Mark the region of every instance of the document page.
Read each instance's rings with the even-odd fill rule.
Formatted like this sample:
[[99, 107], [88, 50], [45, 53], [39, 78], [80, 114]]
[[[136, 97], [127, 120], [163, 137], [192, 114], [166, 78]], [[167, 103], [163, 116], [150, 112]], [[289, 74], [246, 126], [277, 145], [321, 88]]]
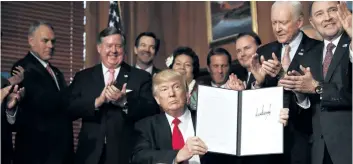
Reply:
[[229, 154], [236, 155], [237, 145], [237, 120], [238, 92], [236, 91], [224, 89], [205, 86], [199, 85], [198, 92], [197, 113], [196, 136], [200, 137], [204, 141], [208, 148], [208, 151], [213, 152]]
[[283, 108], [283, 87], [271, 87], [273, 88], [268, 88], [252, 90], [247, 90], [242, 92], [241, 130], [241, 136], [240, 155], [275, 154], [279, 154], [283, 153], [283, 125], [279, 121], [280, 109]]

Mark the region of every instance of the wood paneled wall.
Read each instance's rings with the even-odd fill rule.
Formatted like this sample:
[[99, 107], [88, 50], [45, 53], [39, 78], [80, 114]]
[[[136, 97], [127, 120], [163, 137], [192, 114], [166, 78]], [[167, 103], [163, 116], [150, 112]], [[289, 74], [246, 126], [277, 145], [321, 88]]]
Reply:
[[[142, 32], [147, 31], [154, 32], [161, 40], [161, 46], [154, 62], [157, 67], [161, 68], [165, 68], [165, 60], [177, 46], [188, 46], [194, 49], [200, 59], [201, 68], [206, 66], [206, 57], [209, 49], [209, 45], [207, 39], [206, 2], [192, 2], [188, 1], [176, 2], [163, 2], [133, 1], [129, 2], [125, 1], [120, 3], [122, 16], [123, 27], [127, 40], [127, 53], [126, 62], [130, 64], [135, 63], [135, 56], [133, 53], [134, 42], [137, 35]], [[272, 33], [272, 29], [270, 19], [270, 14], [272, 2], [260, 1], [262, 2], [257, 2], [258, 32], [259, 35], [264, 44], [271, 42], [275, 39]], [[95, 8], [97, 13], [90, 14], [94, 16], [95, 22], [90, 22], [92, 27], [94, 23], [98, 23], [94, 29], [99, 30], [107, 26], [108, 11], [109, 9], [109, 2], [89, 2], [96, 5]], [[228, 50], [234, 56], [235, 52], [234, 47], [234, 43], [229, 43], [221, 46]], [[302, 2], [304, 7], [305, 19], [305, 24], [308, 24], [307, 16], [308, 6], [309, 2]], [[92, 59], [87, 66], [96, 62], [97, 58], [92, 58]], [[90, 46], [93, 52], [93, 44], [89, 45], [86, 45], [86, 48]], [[98, 31], [95, 31], [95, 35], [91, 34], [91, 38], [96, 35]], [[87, 56], [89, 59], [88, 48], [87, 50]], [[88, 22], [89, 18], [87, 18], [87, 24]], [[87, 34], [87, 41], [89, 34]], [[86, 31], [89, 33], [92, 31]]]

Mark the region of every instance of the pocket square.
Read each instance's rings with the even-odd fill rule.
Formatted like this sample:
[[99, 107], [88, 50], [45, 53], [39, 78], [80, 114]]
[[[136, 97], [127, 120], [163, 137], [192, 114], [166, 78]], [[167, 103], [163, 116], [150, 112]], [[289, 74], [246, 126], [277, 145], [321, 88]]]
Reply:
[[126, 89], [126, 93], [132, 92], [134, 90], [128, 89]]
[[344, 45], [341, 46], [343, 47], [347, 47], [348, 44], [344, 44]]
[[303, 54], [304, 53], [300, 52], [297, 54], [302, 56]]

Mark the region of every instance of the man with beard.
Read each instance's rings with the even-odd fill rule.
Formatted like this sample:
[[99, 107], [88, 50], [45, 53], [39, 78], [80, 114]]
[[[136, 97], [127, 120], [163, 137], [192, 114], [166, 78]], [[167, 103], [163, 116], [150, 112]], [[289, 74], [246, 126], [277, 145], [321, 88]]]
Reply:
[[159, 49], [160, 40], [159, 42], [159, 40], [154, 33], [150, 32], [143, 32], [138, 35], [135, 41], [134, 53], [135, 53], [137, 58], [136, 61], [136, 68], [141, 69], [146, 71], [152, 75], [159, 72], [160, 70], [153, 65], [153, 60]]

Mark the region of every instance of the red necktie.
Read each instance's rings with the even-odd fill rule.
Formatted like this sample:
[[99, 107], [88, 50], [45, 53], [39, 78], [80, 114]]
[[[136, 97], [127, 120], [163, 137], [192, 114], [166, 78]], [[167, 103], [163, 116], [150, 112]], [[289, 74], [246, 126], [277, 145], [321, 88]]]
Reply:
[[326, 75], [330, 64], [333, 56], [333, 52], [332, 51], [335, 47], [336, 46], [332, 43], [329, 43], [326, 48], [327, 51], [326, 52], [325, 58], [323, 64], [323, 71], [324, 79]]
[[175, 118], [172, 122], [174, 125], [172, 136], [172, 145], [174, 150], [180, 150], [184, 145], [185, 144], [184, 141], [182, 134], [178, 126], [181, 121], [177, 118]]

